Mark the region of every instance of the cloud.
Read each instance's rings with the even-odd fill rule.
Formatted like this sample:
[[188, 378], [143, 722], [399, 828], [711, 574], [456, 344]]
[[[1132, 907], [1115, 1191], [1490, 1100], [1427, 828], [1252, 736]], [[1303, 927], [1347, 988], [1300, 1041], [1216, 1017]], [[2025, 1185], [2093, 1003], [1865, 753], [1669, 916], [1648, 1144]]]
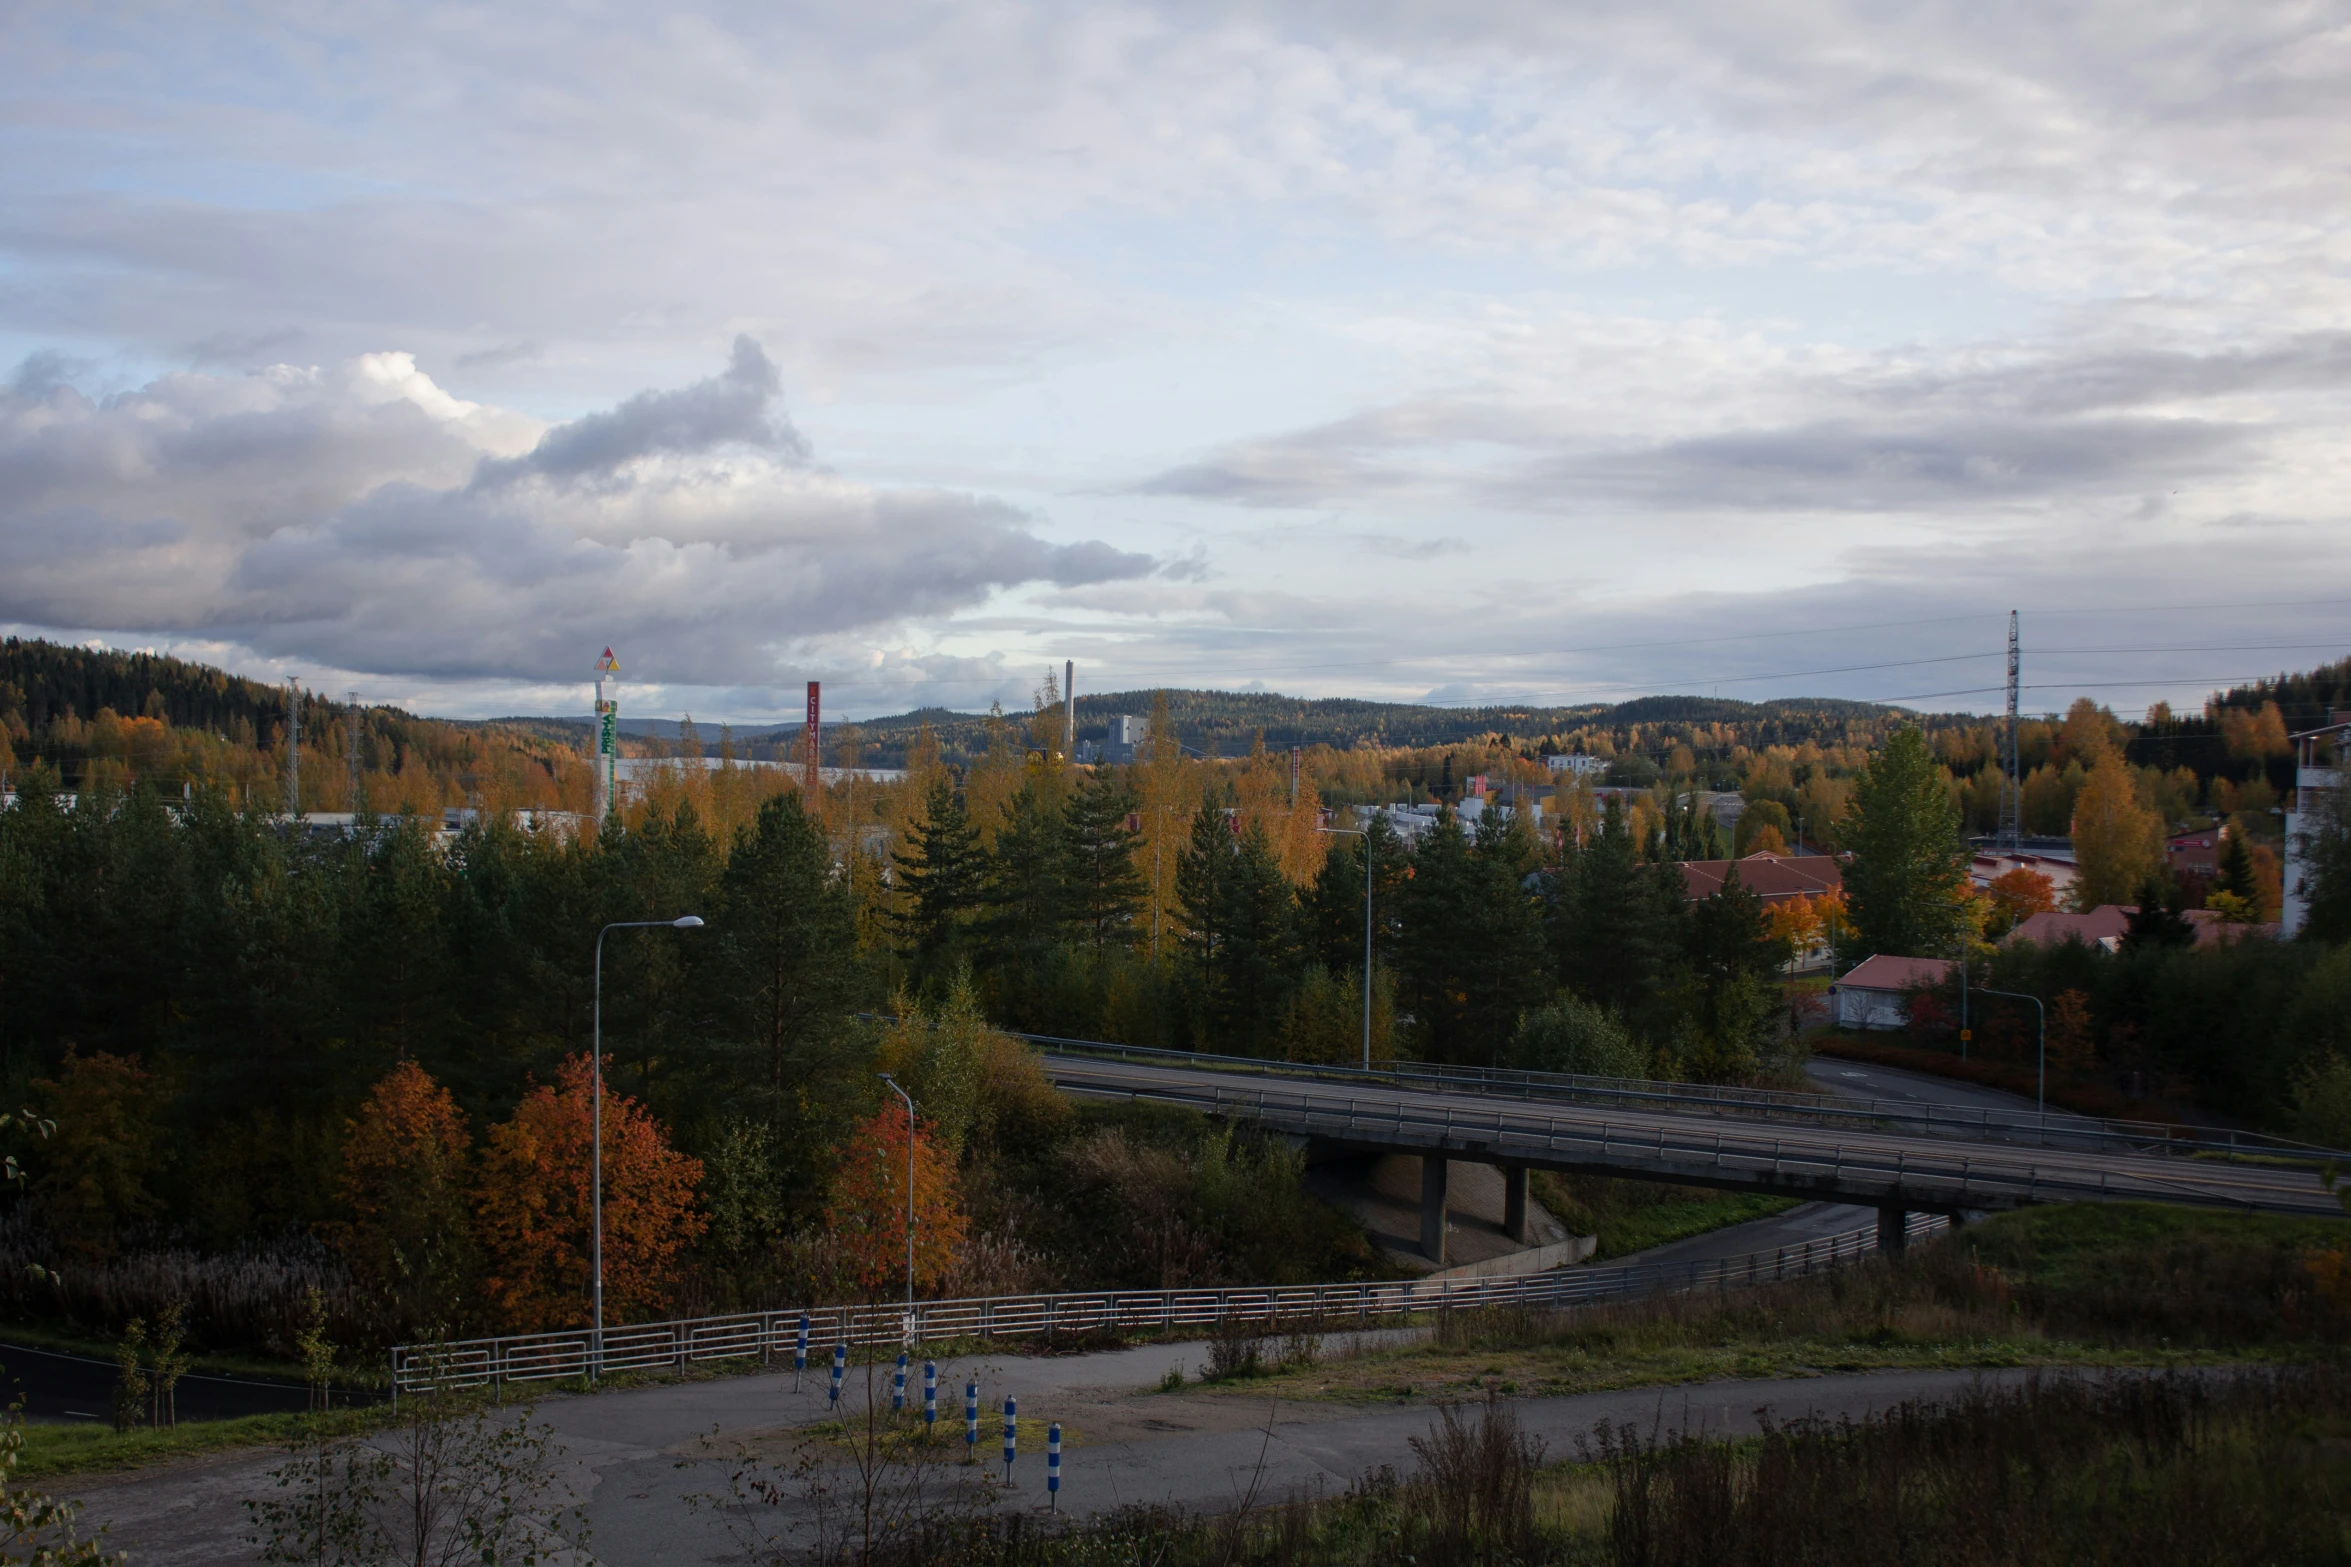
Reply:
[[537, 343], [526, 340], [506, 343], [458, 354], [453, 361], [458, 368], [470, 370], [493, 369], [531, 362], [541, 357], [542, 349]]
[[328, 371], [281, 366], [247, 377], [172, 376], [100, 403], [65, 385], [6, 394], [0, 409], [0, 620], [56, 627], [124, 628], [213, 639], [354, 671], [454, 679], [562, 680], [605, 643], [625, 645], [645, 678], [725, 685], [758, 681], [795, 646], [958, 614], [1025, 582], [1066, 588], [1144, 575], [1153, 559], [1094, 540], [1048, 542], [1025, 513], [985, 497], [939, 490], [861, 486], [809, 466], [806, 443], [772, 407], [777, 372], [754, 342], [739, 339], [724, 374], [549, 428], [446, 394], [403, 355], [375, 355]]

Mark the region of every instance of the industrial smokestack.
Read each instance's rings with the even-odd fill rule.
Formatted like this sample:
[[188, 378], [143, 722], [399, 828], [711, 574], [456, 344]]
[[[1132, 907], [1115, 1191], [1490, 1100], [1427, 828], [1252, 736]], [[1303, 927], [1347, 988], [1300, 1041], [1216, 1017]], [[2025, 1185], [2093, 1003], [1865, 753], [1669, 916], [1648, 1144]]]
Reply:
[[1067, 660], [1065, 664], [1064, 692], [1065, 710], [1064, 754], [1065, 760], [1074, 760], [1074, 660]]
[[804, 752], [804, 795], [812, 805], [820, 798], [821, 716], [820, 682], [812, 680], [807, 683]]

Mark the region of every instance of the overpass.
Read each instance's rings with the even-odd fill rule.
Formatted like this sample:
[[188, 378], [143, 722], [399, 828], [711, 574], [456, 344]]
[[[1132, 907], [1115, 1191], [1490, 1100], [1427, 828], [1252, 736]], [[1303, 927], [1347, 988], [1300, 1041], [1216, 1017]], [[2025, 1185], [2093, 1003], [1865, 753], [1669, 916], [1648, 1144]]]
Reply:
[[1179, 1105], [1348, 1151], [1418, 1155], [1422, 1160], [1421, 1249], [1442, 1263], [1448, 1160], [1496, 1164], [1506, 1176], [1506, 1227], [1524, 1240], [1526, 1172], [1539, 1169], [1757, 1192], [1877, 1207], [1882, 1245], [1899, 1250], [1912, 1211], [1960, 1216], [2052, 1201], [2154, 1201], [2303, 1216], [2344, 1215], [2316, 1171], [2335, 1153], [2244, 1134], [2062, 1116], [1956, 1117], [1912, 1107], [1841, 1107], [1825, 1096], [1754, 1094], [1676, 1095], [1672, 1085], [1622, 1083], [1594, 1092], [1580, 1079], [1540, 1080], [1539, 1075], [1372, 1073], [1041, 1039], [1043, 1069], [1060, 1090], [1077, 1096]]

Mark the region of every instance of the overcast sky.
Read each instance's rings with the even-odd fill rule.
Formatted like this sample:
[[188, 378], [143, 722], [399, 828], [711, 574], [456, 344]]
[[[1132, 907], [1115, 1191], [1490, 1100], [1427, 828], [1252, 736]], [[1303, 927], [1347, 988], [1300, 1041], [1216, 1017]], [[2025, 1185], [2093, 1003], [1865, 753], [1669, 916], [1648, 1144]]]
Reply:
[[583, 711], [595, 655], [616, 648], [633, 716], [788, 718], [815, 676], [838, 713], [1024, 703], [1048, 664], [1075, 657], [1081, 691], [1174, 684], [1451, 702], [1612, 700], [1652, 692], [1854, 696], [1945, 709], [1996, 706], [2007, 610], [2024, 612], [2028, 708], [2089, 692], [2123, 710], [2351, 652], [2351, 5], [1516, 3], [755, 5], [727, 9], [498, 5], [10, 6], [0, 24], [0, 605], [0, 627], [160, 649], [446, 714]]

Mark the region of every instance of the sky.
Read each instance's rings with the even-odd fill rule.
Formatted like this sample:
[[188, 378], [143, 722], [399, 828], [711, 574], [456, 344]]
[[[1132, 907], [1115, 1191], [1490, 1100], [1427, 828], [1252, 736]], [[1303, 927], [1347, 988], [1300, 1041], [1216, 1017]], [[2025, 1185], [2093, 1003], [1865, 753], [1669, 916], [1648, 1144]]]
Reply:
[[0, 22], [0, 630], [179, 654], [448, 716], [585, 712], [597, 654], [616, 650], [625, 715], [759, 723], [792, 718], [816, 678], [832, 715], [1027, 705], [1047, 669], [1075, 659], [1080, 692], [1176, 685], [1449, 703], [1613, 701], [1651, 693], [1854, 697], [1949, 711], [1997, 707], [2009, 610], [2021, 614], [2027, 711], [2091, 695], [2123, 712], [2351, 654], [2351, 5], [2305, 4], [1384, 3], [609, 5], [50, 5], [27, 1]]

